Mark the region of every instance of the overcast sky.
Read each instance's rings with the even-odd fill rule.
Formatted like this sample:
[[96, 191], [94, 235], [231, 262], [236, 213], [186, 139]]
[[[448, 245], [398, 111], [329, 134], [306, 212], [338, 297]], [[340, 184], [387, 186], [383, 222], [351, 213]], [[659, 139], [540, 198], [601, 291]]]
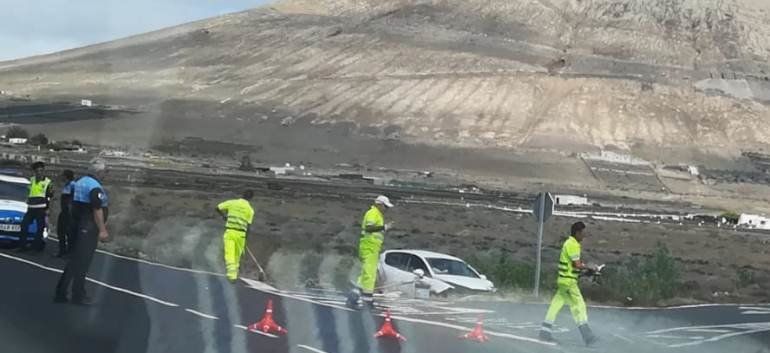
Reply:
[[0, 0], [0, 61], [53, 52], [123, 37], [222, 14], [244, 10], [272, 2], [271, 0]]

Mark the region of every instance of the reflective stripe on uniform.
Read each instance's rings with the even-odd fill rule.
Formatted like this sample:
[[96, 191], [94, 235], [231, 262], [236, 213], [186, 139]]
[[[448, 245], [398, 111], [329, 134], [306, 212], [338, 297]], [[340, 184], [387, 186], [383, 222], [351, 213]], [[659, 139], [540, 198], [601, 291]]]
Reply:
[[223, 202], [216, 207], [220, 210], [226, 212], [227, 218], [225, 227], [228, 229], [244, 232], [248, 230], [248, 226], [252, 223], [254, 212], [249, 202], [243, 199], [236, 199]]
[[560, 256], [558, 268], [558, 277], [568, 279], [577, 280], [580, 272], [579, 270], [573, 267], [573, 261], [578, 261], [580, 258], [581, 247], [579, 242], [574, 237], [570, 236], [564, 243]]

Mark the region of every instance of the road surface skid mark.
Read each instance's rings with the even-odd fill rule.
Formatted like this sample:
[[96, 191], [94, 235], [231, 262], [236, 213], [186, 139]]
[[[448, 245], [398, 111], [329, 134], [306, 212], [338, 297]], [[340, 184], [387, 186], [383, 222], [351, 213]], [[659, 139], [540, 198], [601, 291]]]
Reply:
[[770, 332], [770, 322], [759, 322], [757, 323], [729, 324], [723, 325], [699, 326], [681, 327], [651, 331], [646, 334], [645, 337], [657, 341], [661, 342], [669, 347], [673, 348], [700, 345], [701, 344], [715, 342], [730, 338], [764, 332]]

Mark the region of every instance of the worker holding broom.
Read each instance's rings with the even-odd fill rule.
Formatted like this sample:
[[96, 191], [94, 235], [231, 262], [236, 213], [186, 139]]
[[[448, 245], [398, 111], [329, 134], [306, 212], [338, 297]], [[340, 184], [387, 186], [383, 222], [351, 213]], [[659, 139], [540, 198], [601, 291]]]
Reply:
[[253, 198], [253, 191], [245, 190], [241, 198], [224, 201], [217, 206], [217, 212], [222, 216], [226, 223], [223, 237], [224, 251], [224, 258], [226, 266], [226, 275], [228, 280], [232, 283], [237, 282], [240, 264], [240, 260], [246, 246], [246, 240], [250, 226], [253, 221], [254, 211], [249, 201]]

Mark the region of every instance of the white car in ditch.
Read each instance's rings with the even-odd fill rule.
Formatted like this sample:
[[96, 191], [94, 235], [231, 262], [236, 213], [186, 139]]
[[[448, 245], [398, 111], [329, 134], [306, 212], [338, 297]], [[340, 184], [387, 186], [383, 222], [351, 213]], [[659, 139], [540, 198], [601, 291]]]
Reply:
[[378, 282], [377, 286], [385, 292], [397, 288], [402, 289], [418, 280], [429, 287], [431, 296], [466, 295], [490, 293], [497, 292], [494, 284], [464, 261], [456, 257], [435, 252], [419, 250], [391, 250], [382, 252], [378, 267]]

